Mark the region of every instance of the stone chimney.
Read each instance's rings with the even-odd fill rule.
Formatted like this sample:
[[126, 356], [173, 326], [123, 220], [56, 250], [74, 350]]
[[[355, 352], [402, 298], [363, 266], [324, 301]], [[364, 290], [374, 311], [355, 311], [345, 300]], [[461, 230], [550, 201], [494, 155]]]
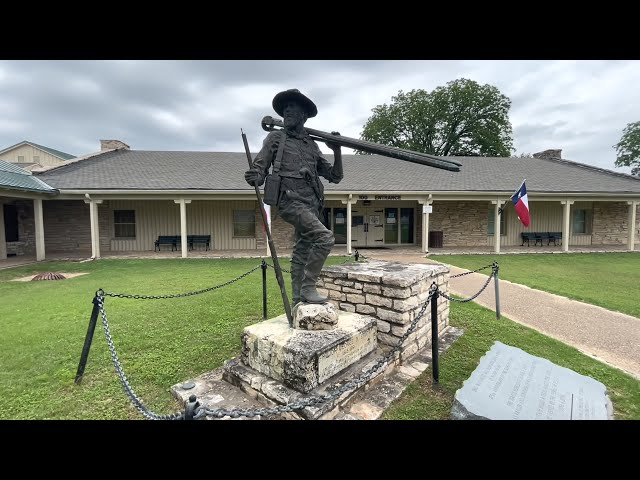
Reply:
[[118, 140], [100, 140], [101, 146], [101, 151], [103, 151], [113, 149], [130, 149], [129, 145], [125, 144], [125, 143]]
[[541, 152], [535, 153], [534, 152], [533, 157], [543, 159], [549, 158], [553, 158], [562, 159], [561, 154], [562, 150], [560, 149], [548, 149]]

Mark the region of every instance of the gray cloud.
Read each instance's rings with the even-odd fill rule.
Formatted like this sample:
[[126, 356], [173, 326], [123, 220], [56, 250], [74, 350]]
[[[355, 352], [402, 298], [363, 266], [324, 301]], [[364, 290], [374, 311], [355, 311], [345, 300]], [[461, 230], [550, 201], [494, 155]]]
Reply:
[[510, 113], [516, 151], [531, 153], [549, 148], [561, 148], [565, 158], [617, 171], [630, 172], [614, 167], [615, 151], [612, 146], [619, 140], [625, 126], [640, 119], [640, 61], [363, 61], [358, 60], [268, 61], [0, 61], [0, 149], [27, 139], [75, 155], [98, 151], [100, 138], [122, 139], [134, 149], [155, 150], [200, 150], [243, 151], [240, 128], [246, 132], [252, 151], [259, 149], [266, 133], [259, 127], [263, 115], [275, 115], [270, 105], [274, 94], [283, 89], [299, 88], [318, 104], [319, 114], [306, 125], [324, 131], [337, 130], [346, 136], [357, 137], [376, 106], [389, 102], [400, 90], [433, 89], [459, 78], [467, 78], [496, 87], [513, 102]]

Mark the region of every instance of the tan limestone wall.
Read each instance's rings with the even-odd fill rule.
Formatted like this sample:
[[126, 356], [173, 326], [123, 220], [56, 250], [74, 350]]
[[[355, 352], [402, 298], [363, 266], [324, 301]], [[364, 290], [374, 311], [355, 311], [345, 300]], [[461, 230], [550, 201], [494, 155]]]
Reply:
[[593, 207], [592, 240], [592, 245], [622, 244], [626, 244], [628, 240], [628, 207], [627, 202], [594, 202]]
[[443, 231], [443, 247], [460, 246], [487, 246], [488, 211], [487, 202], [457, 201], [433, 201], [433, 214], [430, 214], [429, 231]]

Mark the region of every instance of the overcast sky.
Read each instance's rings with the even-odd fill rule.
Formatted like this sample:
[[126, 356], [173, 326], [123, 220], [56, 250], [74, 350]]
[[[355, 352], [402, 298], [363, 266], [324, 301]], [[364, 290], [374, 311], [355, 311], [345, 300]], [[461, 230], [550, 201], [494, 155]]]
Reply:
[[630, 168], [616, 168], [614, 144], [618, 142], [626, 125], [640, 120], [640, 61], [532, 61], [405, 61], [395, 60], [373, 61], [327, 60], [231, 61], [162, 61], [156, 60], [134, 61], [47, 61], [0, 61], [0, 150], [26, 140], [78, 156], [99, 150], [99, 139], [118, 139], [138, 150], [243, 151], [241, 128], [246, 132], [252, 152], [258, 150], [266, 133], [259, 126], [264, 115], [277, 116], [271, 106], [272, 97], [281, 90], [297, 88], [317, 104], [318, 116], [308, 120], [306, 126], [325, 131], [338, 130], [342, 135], [357, 138], [375, 106], [392, 103], [392, 97], [402, 90], [423, 89], [428, 91], [462, 77], [496, 87], [511, 100], [510, 118], [516, 154], [536, 152], [551, 148], [561, 149], [564, 158], [628, 174]]

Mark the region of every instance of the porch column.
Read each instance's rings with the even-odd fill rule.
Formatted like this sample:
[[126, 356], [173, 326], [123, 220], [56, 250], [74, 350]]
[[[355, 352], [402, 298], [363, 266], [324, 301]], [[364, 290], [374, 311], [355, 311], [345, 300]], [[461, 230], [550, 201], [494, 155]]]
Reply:
[[563, 251], [568, 252], [569, 250], [570, 223], [570, 206], [575, 202], [571, 200], [566, 200], [561, 202], [565, 206], [563, 214], [563, 230], [562, 234], [563, 244]]
[[495, 204], [494, 225], [494, 249], [495, 253], [500, 253], [501, 239], [501, 217], [499, 212], [500, 208], [505, 202], [504, 200], [494, 200], [491, 204]]
[[6, 237], [4, 223], [4, 204], [1, 198], [0, 201], [0, 260], [7, 259], [6, 242]]
[[635, 201], [628, 201], [629, 209], [629, 228], [628, 249], [633, 251], [635, 248], [635, 243], [636, 221], [636, 212], [639, 202]]
[[188, 247], [187, 242], [187, 223], [186, 208], [186, 204], [191, 203], [191, 200], [180, 199], [178, 200], [174, 200], [174, 203], [180, 204], [180, 213], [181, 235], [181, 253], [182, 258], [187, 258]]
[[347, 200], [341, 200], [341, 203], [347, 205], [347, 212], [346, 217], [347, 215], [346, 223], [347, 221], [347, 240], [346, 238], [347, 246], [347, 254], [350, 255], [352, 254], [351, 241], [352, 234], [351, 229], [352, 222], [351, 215], [351, 210], [352, 204], [357, 203], [357, 200], [353, 200], [352, 195], [353, 194], [349, 194]]
[[100, 258], [99, 222], [98, 213], [98, 205], [102, 203], [102, 200], [89, 199], [83, 201], [89, 205], [90, 211], [90, 226], [91, 236], [92, 258], [96, 259]]
[[35, 233], [36, 257], [36, 261], [41, 261], [45, 259], [44, 227], [43, 226], [43, 212], [42, 199], [33, 199], [34, 207]]
[[419, 200], [419, 204], [423, 204], [422, 215], [422, 249], [424, 253], [428, 253], [429, 245], [429, 238], [428, 240], [429, 232], [429, 222], [430, 214], [432, 211], [432, 205], [431, 194], [428, 199], [423, 200]]

